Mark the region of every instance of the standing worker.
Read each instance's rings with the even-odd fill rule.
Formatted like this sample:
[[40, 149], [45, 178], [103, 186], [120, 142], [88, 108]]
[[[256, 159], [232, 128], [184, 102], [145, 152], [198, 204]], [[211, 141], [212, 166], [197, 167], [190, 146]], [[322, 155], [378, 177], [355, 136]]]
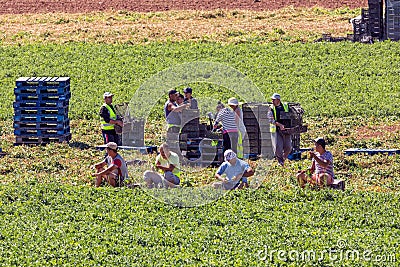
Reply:
[[171, 89], [168, 93], [169, 97], [164, 106], [164, 112], [168, 128], [168, 132], [171, 133], [179, 133], [181, 129], [181, 116], [180, 112], [185, 108], [189, 108], [189, 104], [183, 104], [179, 106], [176, 102], [177, 98], [179, 94], [175, 89]]
[[236, 154], [238, 143], [238, 128], [235, 122], [235, 114], [232, 109], [226, 108], [223, 104], [219, 102], [217, 106], [217, 113], [213, 129], [217, 129], [220, 122], [222, 124], [223, 144], [223, 150], [224, 152], [229, 149], [233, 150]]
[[237, 153], [237, 157], [243, 159], [244, 156], [243, 151], [243, 142], [245, 138], [246, 133], [246, 129], [243, 120], [243, 113], [240, 107], [239, 108], [239, 103], [237, 99], [233, 97], [228, 100], [228, 105], [231, 107], [235, 114], [235, 122], [237, 126], [238, 130], [238, 140]]
[[102, 133], [104, 141], [104, 145], [110, 142], [114, 142], [118, 144], [119, 145], [121, 145], [121, 141], [118, 134], [116, 133], [115, 126], [116, 125], [120, 127], [123, 127], [123, 122], [120, 120], [118, 120], [115, 110], [112, 104], [112, 99], [113, 95], [109, 92], [105, 92], [103, 95], [104, 103], [101, 108], [100, 111], [100, 115], [102, 119]]
[[197, 99], [192, 97], [192, 88], [188, 87], [186, 88], [185, 88], [183, 92], [184, 92], [185, 97], [184, 101], [186, 101], [183, 103], [190, 103], [190, 109], [198, 109], [198, 104]]
[[285, 127], [281, 114], [289, 112], [289, 108], [287, 103], [282, 103], [280, 95], [278, 93], [274, 93], [271, 97], [272, 105], [268, 115], [270, 126], [271, 137], [272, 145], [274, 152], [274, 154], [280, 165], [283, 166], [285, 161], [292, 150], [291, 135], [284, 133]]

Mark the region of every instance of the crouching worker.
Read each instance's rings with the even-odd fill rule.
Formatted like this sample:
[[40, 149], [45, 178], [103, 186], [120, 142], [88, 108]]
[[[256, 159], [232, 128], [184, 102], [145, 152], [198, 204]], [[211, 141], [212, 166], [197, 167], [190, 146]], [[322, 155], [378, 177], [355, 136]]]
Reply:
[[[229, 149], [224, 152], [224, 156], [225, 162], [221, 164], [215, 175], [219, 182], [214, 182], [213, 187], [218, 189], [221, 188], [227, 190], [240, 189], [249, 187], [247, 178], [255, 174], [253, 170], [248, 163], [242, 160], [238, 159], [236, 153], [230, 149]], [[225, 174], [225, 176], [221, 175]]]
[[313, 140], [315, 145], [315, 152], [310, 150], [310, 156], [312, 160], [311, 166], [305, 171], [300, 171], [297, 175], [297, 180], [299, 184], [302, 188], [308, 183], [321, 187], [327, 186], [332, 184], [334, 179], [333, 164], [333, 156], [330, 152], [325, 149], [326, 143], [323, 138], [318, 138]]
[[155, 188], [153, 187], [159, 188], [163, 187], [170, 188], [179, 187], [180, 181], [180, 167], [179, 156], [175, 153], [169, 150], [168, 144], [164, 143], [160, 146], [160, 154], [156, 158], [155, 168], [162, 173], [151, 171], [145, 171], [144, 176], [144, 180], [148, 188]]
[[115, 142], [110, 142], [106, 144], [107, 157], [102, 161], [94, 165], [97, 172], [92, 175], [96, 177], [95, 187], [99, 187], [104, 180], [113, 187], [117, 187], [122, 186], [124, 180], [128, 178], [128, 174], [127, 167], [125, 160], [117, 153], [118, 147]]

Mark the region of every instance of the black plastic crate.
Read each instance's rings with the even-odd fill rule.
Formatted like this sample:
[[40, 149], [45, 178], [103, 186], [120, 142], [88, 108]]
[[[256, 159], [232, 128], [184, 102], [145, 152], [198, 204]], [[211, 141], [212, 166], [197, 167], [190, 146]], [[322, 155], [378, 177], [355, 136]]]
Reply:
[[66, 134], [68, 135], [58, 136], [16, 136], [16, 141], [13, 145], [38, 145], [45, 144], [53, 142], [69, 142], [71, 139], [71, 134]]

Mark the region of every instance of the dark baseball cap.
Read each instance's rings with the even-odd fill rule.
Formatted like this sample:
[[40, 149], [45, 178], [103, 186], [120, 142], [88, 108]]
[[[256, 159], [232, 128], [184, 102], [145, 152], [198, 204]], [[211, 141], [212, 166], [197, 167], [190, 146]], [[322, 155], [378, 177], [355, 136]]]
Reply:
[[169, 90], [168, 94], [170, 95], [179, 93], [174, 89], [170, 89], [172, 90]]
[[188, 87], [184, 89], [183, 92], [186, 93], [192, 93], [192, 88]]
[[318, 144], [322, 146], [324, 149], [326, 145], [326, 144], [325, 140], [321, 137], [319, 137], [313, 140], [313, 141]]

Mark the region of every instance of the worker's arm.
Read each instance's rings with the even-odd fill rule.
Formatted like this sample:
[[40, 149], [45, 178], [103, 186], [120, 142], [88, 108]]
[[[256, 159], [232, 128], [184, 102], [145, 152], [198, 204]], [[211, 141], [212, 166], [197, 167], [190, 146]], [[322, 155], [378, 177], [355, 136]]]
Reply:
[[222, 176], [228, 166], [225, 161], [218, 169], [215, 175], [215, 178], [220, 181], [224, 182], [228, 182], [230, 180], [226, 177], [224, 177]]
[[[328, 167], [330, 163], [330, 161], [323, 159], [322, 158], [317, 156], [314, 151], [310, 151], [310, 154], [313, 159], [315, 159], [316, 162], [324, 168]], [[315, 169], [315, 166], [314, 167]]]
[[221, 110], [219, 110], [216, 115], [213, 127], [213, 129], [216, 129], [220, 127], [220, 122], [222, 121], [222, 117], [221, 113], [222, 114]]
[[168, 110], [172, 112], [179, 112], [190, 107], [190, 103], [179, 105], [181, 106], [176, 106], [171, 103], [169, 103], [167, 107]]
[[279, 130], [284, 130], [285, 128], [286, 127], [282, 124], [276, 121], [273, 114], [272, 110], [269, 110], [267, 116], [270, 123], [275, 125], [281, 129]]
[[121, 127], [123, 127], [123, 121], [119, 120], [113, 120], [111, 118], [109, 123], [112, 124], [117, 125]]
[[253, 169], [249, 166], [245, 171], [245, 175], [246, 173], [245, 177], [249, 177], [254, 175], [254, 173], [255, 173]]
[[95, 164], [94, 167], [95, 169], [99, 171], [101, 169], [106, 165], [106, 162], [105, 161], [101, 161], [101, 162]]
[[100, 176], [107, 175], [111, 173], [115, 170], [118, 169], [118, 166], [113, 164], [114, 165], [112, 165], [105, 169], [101, 171], [98, 169], [97, 168], [97, 173], [93, 174], [93, 176]]
[[281, 129], [279, 130], [285, 130], [285, 127], [282, 123], [276, 122], [275, 121], [275, 125]]
[[223, 182], [227, 182], [230, 180], [226, 177], [222, 177], [222, 175], [221, 175], [217, 173], [216, 172], [215, 177], [216, 179]]
[[173, 172], [172, 171], [174, 170], [175, 166], [171, 164], [170, 163], [168, 167], [163, 166], [158, 162], [157, 161], [156, 167], [159, 169], [163, 170], [164, 172], [169, 171]]
[[120, 120], [114, 120], [110, 118], [110, 114], [107, 108], [103, 106], [102, 107], [100, 111], [100, 115], [104, 120], [107, 123], [121, 126], [122, 128], [123, 126], [123, 122]]

